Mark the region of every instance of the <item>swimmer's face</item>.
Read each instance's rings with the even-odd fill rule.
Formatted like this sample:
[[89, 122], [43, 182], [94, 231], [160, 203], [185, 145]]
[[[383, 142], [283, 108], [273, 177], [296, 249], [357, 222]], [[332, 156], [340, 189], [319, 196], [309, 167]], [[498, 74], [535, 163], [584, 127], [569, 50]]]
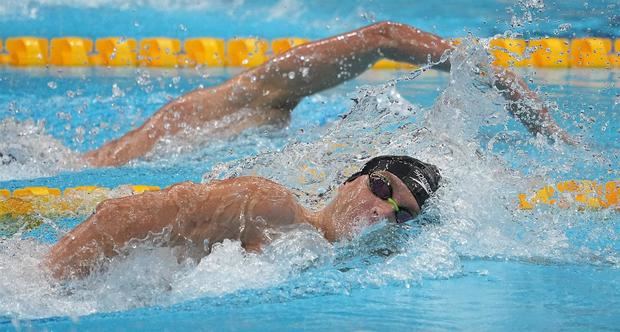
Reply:
[[[376, 196], [370, 189], [368, 175], [364, 175], [358, 177], [352, 181], [343, 184], [339, 189], [337, 194], [332, 201], [326, 208], [326, 213], [333, 229], [333, 233], [334, 240], [344, 238], [349, 238], [358, 233], [365, 227], [372, 225], [382, 220], [386, 220], [390, 222], [396, 222], [396, 216], [394, 206], [387, 201]], [[414, 217], [420, 212], [420, 208], [417, 203], [414, 197], [403, 182], [390, 172], [385, 171], [377, 172], [388, 180], [392, 188], [392, 198], [397, 202], [398, 206], [406, 209], [412, 213]]]

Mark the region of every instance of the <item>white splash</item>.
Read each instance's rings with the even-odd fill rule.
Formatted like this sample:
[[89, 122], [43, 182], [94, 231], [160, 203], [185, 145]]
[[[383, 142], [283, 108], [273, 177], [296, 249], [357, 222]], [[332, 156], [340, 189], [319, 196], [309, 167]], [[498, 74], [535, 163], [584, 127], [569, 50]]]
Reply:
[[197, 263], [190, 260], [179, 262], [173, 250], [156, 246], [152, 242], [134, 243], [127, 251], [127, 255], [113, 259], [107, 264], [105, 272], [96, 273], [83, 280], [60, 283], [50, 279], [41, 264], [50, 246], [34, 240], [24, 240], [17, 237], [0, 241], [0, 314], [23, 318], [58, 316], [80, 316], [98, 312], [109, 312], [153, 305], [168, 305], [204, 296], [218, 296], [240, 290], [268, 288], [285, 282], [290, 276], [299, 274], [306, 270], [330, 261], [333, 254], [331, 245], [312, 227], [297, 227], [284, 232], [260, 254], [248, 253], [241, 247], [240, 242], [227, 240], [220, 244], [214, 245], [211, 254]]
[[19, 122], [9, 118], [0, 121], [0, 132], [4, 136], [0, 143], [0, 154], [2, 154], [2, 161], [0, 165], [0, 181], [49, 176], [56, 174], [60, 171], [78, 168], [84, 164], [79, 161], [78, 154], [66, 147], [61, 142], [45, 132], [44, 122], [36, 122], [31, 121]]

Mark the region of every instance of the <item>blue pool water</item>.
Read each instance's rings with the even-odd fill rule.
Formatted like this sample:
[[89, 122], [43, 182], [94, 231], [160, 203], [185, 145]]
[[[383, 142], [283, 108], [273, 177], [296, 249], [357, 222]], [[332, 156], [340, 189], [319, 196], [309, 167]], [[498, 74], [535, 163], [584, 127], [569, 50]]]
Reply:
[[[441, 222], [436, 226], [376, 227], [350, 242], [327, 244], [312, 230], [302, 229], [284, 237], [260, 255], [244, 254], [237, 243], [226, 242], [198, 265], [180, 266], [165, 249], [139, 245], [126, 259], [113, 261], [108, 272], [61, 287], [47, 280], [37, 265], [60, 233], [83, 221], [84, 217], [49, 220], [40, 228], [0, 241], [0, 329], [67, 330], [182, 330], [328, 330], [481, 330], [616, 330], [620, 321], [620, 215], [613, 210], [581, 211], [542, 207], [529, 211], [516, 210], [516, 194], [567, 179], [613, 180], [620, 178], [620, 73], [616, 70], [524, 70], [520, 72], [540, 91], [559, 123], [587, 146], [574, 148], [531, 137], [519, 123], [505, 116], [494, 92], [481, 89], [467, 68], [446, 74], [429, 71], [409, 81], [407, 72], [370, 72], [341, 86], [302, 101], [286, 128], [262, 127], [231, 138], [185, 138], [160, 146], [147, 158], [120, 168], [90, 169], [64, 162], [133, 128], [169, 100], [200, 85], [214, 86], [239, 71], [232, 69], [170, 70], [128, 69], [1, 69], [0, 74], [0, 146], [19, 156], [20, 165], [0, 166], [0, 188], [14, 189], [34, 184], [60, 188], [94, 184], [112, 188], [129, 182], [165, 186], [179, 181], [257, 173], [312, 195], [324, 191], [340, 177], [330, 171], [350, 166], [352, 157], [399, 152], [418, 155], [439, 165], [447, 181], [427, 213]], [[307, 4], [295, 1], [249, 3], [211, 1], [189, 10], [162, 2], [128, 2], [123, 9], [95, 2], [66, 1], [16, 2], [0, 4], [0, 37], [20, 34], [100, 36], [114, 34], [133, 36], [256, 35], [279, 38], [281, 31], [316, 38], [362, 25], [372, 18], [404, 21], [447, 36], [475, 35], [486, 36], [512, 29], [527, 35], [618, 35], [617, 3], [611, 2], [523, 2], [525, 7], [510, 3], [485, 1], [470, 8], [448, 1], [438, 8], [404, 3], [347, 2]], [[482, 61], [473, 46], [459, 54], [472, 61]], [[309, 166], [325, 174], [316, 180], [302, 171]], [[400, 79], [395, 90], [383, 87], [386, 81]], [[429, 127], [434, 137], [416, 131], [421, 127]], [[525, 20], [523, 26], [507, 26], [511, 20]], [[344, 143], [345, 148], [334, 148], [330, 142]]]

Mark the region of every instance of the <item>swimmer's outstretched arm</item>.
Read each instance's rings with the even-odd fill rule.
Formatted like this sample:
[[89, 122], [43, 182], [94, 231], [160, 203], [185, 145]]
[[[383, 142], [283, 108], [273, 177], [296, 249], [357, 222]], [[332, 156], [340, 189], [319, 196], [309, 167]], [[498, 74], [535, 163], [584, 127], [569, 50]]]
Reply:
[[[141, 126], [118, 139], [105, 144], [99, 149], [86, 153], [84, 157], [92, 166], [112, 166], [124, 164], [147, 153], [163, 136], [175, 134], [186, 127], [195, 128], [209, 121], [216, 120], [245, 108], [265, 110], [265, 119], [255, 119], [258, 123], [267, 121], [276, 116], [274, 111], [284, 113], [291, 111], [303, 97], [332, 87], [357, 76], [366, 70], [375, 62], [384, 57], [421, 64], [431, 61], [438, 61], [444, 51], [450, 48], [447, 42], [438, 37], [404, 25], [382, 22], [334, 37], [299, 46], [282, 55], [277, 57], [258, 67], [247, 71], [214, 88], [196, 90], [167, 104]], [[446, 70], [450, 67], [446, 64], [439, 64], [437, 68]]]
[[[262, 66], [241, 75], [239, 79], [251, 80], [256, 78], [262, 83], [257, 86], [262, 93], [271, 93], [278, 97], [269, 101], [277, 101], [272, 107], [279, 105], [291, 108], [295, 106], [301, 98], [337, 85], [362, 73], [381, 58], [421, 65], [436, 63], [433, 68], [448, 72], [451, 65], [448, 58], [440, 62], [443, 55], [453, 49], [453, 45], [448, 41], [432, 34], [407, 25], [391, 22], [381, 22], [345, 34], [297, 47]], [[508, 69], [494, 67], [494, 79], [493, 84], [507, 100], [512, 101], [508, 106], [510, 112], [533, 134], [539, 133], [551, 137], [557, 137], [568, 143], [575, 144], [574, 140], [554, 121], [538, 96], [521, 78]]]
[[[301, 98], [337, 85], [362, 73], [380, 59], [383, 58], [420, 65], [436, 63], [433, 68], [449, 72], [451, 65], [448, 58], [441, 62], [442, 55], [452, 50], [454, 46], [450, 42], [432, 34], [404, 24], [389, 22], [382, 22], [345, 34], [297, 47], [262, 66], [241, 75], [262, 80], [260, 87], [264, 93], [268, 92], [277, 94], [278, 105], [296, 105]], [[494, 67], [494, 76], [493, 85], [510, 102], [509, 111], [533, 133], [540, 133], [547, 136], [556, 136], [567, 143], [574, 143], [573, 139], [557, 125], [536, 93], [518, 76], [508, 69]]]
[[[381, 58], [385, 58], [417, 64], [437, 63], [445, 52], [450, 51], [453, 47], [449, 42], [439, 37], [407, 25], [389, 22], [380, 22], [351, 32], [296, 47], [258, 67], [247, 71], [214, 88], [196, 90], [166, 105], [144, 124], [119, 139], [110, 142], [98, 149], [86, 154], [84, 158], [94, 166], [120, 165], [145, 154], [165, 135], [173, 135], [186, 127], [194, 128], [244, 109], [258, 109], [266, 111], [265, 119], [259, 119], [254, 122], [268, 121], [274, 115], [273, 110], [287, 112], [293, 109], [302, 98], [337, 85], [361, 74]], [[514, 103], [511, 107], [512, 113], [531, 131], [550, 135], [561, 131], [544, 108], [533, 105]], [[497, 70], [494, 84], [508, 100], [517, 101], [535, 95], [522, 80], [508, 70]], [[435, 68], [446, 71], [451, 68], [448, 60], [437, 64]]]

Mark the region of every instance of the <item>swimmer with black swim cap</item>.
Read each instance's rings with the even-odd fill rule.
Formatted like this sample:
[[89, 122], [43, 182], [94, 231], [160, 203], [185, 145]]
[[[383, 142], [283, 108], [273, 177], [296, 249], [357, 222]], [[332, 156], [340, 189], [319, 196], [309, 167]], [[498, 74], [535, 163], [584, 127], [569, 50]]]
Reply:
[[[367, 162], [359, 172], [355, 173], [348, 178], [345, 183], [351, 182], [363, 175], [368, 175], [368, 185], [371, 192], [376, 196], [389, 202], [394, 207], [396, 222], [400, 223], [408, 221], [414, 218], [427, 200], [438, 189], [441, 176], [436, 166], [429, 164], [408, 156], [382, 156], [374, 158]], [[392, 184], [382, 172], [388, 172], [400, 180], [406, 187], [415, 199], [417, 206], [414, 211], [400, 206], [393, 196]]]
[[349, 177], [345, 182], [349, 182], [362, 175], [368, 175], [380, 171], [387, 171], [393, 174], [403, 181], [421, 207], [424, 203], [438, 188], [441, 176], [437, 167], [408, 156], [380, 156], [372, 159], [366, 163], [362, 170]]
[[[317, 228], [328, 241], [336, 241], [353, 237], [365, 227], [383, 220], [390, 222], [402, 223], [414, 219], [428, 200], [438, 188], [441, 177], [437, 167], [407, 156], [380, 156], [370, 160], [356, 173], [347, 179], [327, 205], [318, 211], [309, 210], [298, 202], [295, 195], [285, 187], [264, 178], [248, 176], [198, 184], [189, 182], [177, 184], [158, 192], [151, 192], [104, 201], [88, 219], [70, 232], [53, 247], [47, 258], [47, 265], [56, 278], [82, 277], [90, 273], [95, 266], [99, 266], [102, 257], [112, 258], [132, 239], [145, 239], [151, 234], [160, 234], [164, 231], [170, 231], [168, 247], [200, 245], [197, 249], [187, 251], [192, 253], [192, 258], [199, 259], [208, 254], [213, 244], [227, 239], [240, 241], [242, 246], [248, 251], [258, 251], [272, 240], [273, 231], [297, 224], [309, 224]], [[204, 243], [210, 244], [205, 249]]]

